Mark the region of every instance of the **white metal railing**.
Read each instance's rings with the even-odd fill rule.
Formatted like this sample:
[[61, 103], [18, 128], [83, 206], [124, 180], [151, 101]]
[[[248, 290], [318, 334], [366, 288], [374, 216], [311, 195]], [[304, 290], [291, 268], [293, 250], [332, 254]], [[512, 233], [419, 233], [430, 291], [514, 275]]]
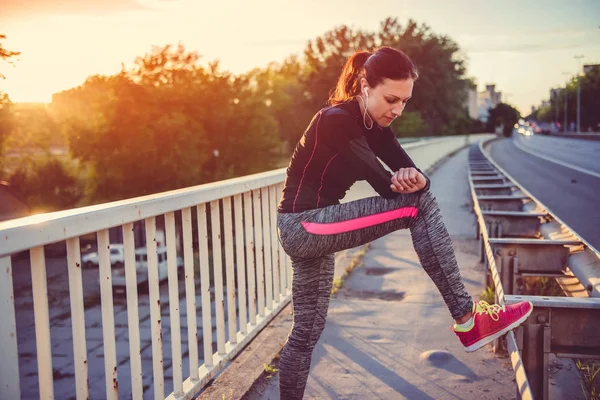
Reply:
[[[72, 357], [75, 391], [78, 399], [88, 399], [92, 390], [113, 400], [121, 396], [140, 398], [152, 391], [155, 400], [162, 400], [172, 385], [168, 399], [191, 399], [211, 379], [290, 301], [292, 277], [290, 263], [277, 238], [276, 209], [285, 176], [285, 168], [274, 171], [158, 194], [77, 209], [28, 217], [0, 223], [0, 351], [4, 358], [0, 366], [0, 393], [7, 398], [19, 398], [32, 383], [19, 367], [20, 362], [13, 285], [14, 272], [23, 272], [21, 268], [30, 268], [37, 364], [35, 389], [41, 398], [54, 398], [56, 389], [53, 365], [53, 349], [48, 291], [46, 245], [66, 241], [66, 256], [57, 260], [66, 264], [70, 309], [67, 313], [72, 333]], [[126, 298], [126, 327], [128, 350], [116, 347], [115, 302], [113, 295], [114, 268], [111, 264], [109, 229], [122, 229]], [[98, 312], [101, 316], [101, 327], [87, 327], [86, 298], [81, 257], [80, 241], [91, 234], [95, 235], [98, 251]], [[456, 136], [404, 145], [408, 152], [424, 171], [444, 156], [479, 138], [475, 136]], [[157, 220], [163, 221], [167, 255], [168, 283], [166, 288], [160, 285]], [[148, 271], [140, 271], [136, 262], [136, 245], [139, 234], [133, 227], [143, 223]], [[88, 338], [93, 329], [102, 331], [101, 357], [91, 366]], [[151, 361], [142, 359], [142, 337], [150, 330]], [[94, 378], [89, 386], [91, 369], [97, 370], [100, 358], [103, 362], [104, 388]], [[147, 275], [148, 295], [138, 294], [139, 274]], [[183, 278], [179, 278], [178, 255], [183, 258]], [[29, 251], [28, 259], [12, 262], [23, 251]], [[172, 370], [172, 383], [164, 377], [167, 369]], [[148, 315], [149, 325], [140, 322], [141, 314]], [[170, 366], [165, 367], [166, 357], [170, 345]], [[184, 381], [184, 370], [190, 371]]]
[[[105, 385], [106, 397], [116, 399], [119, 393], [118, 367], [115, 343], [115, 330], [111, 263], [109, 257], [110, 245], [108, 227], [122, 226], [125, 255], [126, 294], [128, 321], [131, 396], [135, 398], [143, 398], [142, 364], [140, 346], [139, 306], [133, 223], [141, 220], [145, 223], [152, 346], [152, 367], [155, 399], [164, 399], [163, 332], [160, 319], [167, 317], [170, 323], [170, 341], [172, 360], [173, 392], [168, 398], [191, 398], [221, 369], [225, 361], [232, 357], [289, 301], [291, 276], [287, 259], [280, 247], [276, 230], [276, 206], [286, 171], [280, 170], [131, 200], [20, 219], [1, 223], [0, 263], [3, 275], [0, 280], [0, 307], [4, 320], [0, 329], [0, 347], [6, 362], [2, 363], [1, 390], [4, 397], [17, 398], [21, 396], [13, 290], [11, 254], [29, 249], [34, 309], [39, 392], [42, 398], [54, 398], [50, 323], [44, 245], [66, 239], [75, 378], [77, 398], [89, 398], [88, 371], [80, 244], [80, 237], [91, 232], [97, 235]], [[176, 230], [182, 231], [184, 265], [186, 310], [196, 310], [196, 267], [200, 272], [201, 324], [197, 323], [195, 312], [186, 312], [188, 353], [190, 376], [184, 381], [182, 372], [181, 317], [178, 280]], [[168, 293], [169, 313], [161, 311], [158, 272], [156, 218], [164, 215], [168, 266]], [[194, 263], [192, 221], [193, 208], [197, 217], [197, 234], [199, 265]], [[199, 366], [197, 330], [201, 325], [204, 363]], [[217, 351], [213, 354], [212, 312], [216, 320]], [[177, 227], [175, 212], [181, 212], [181, 223]], [[212, 230], [210, 239], [207, 227], [210, 222]], [[223, 277], [222, 255], [225, 261]], [[223, 250], [221, 236], [225, 235]]]

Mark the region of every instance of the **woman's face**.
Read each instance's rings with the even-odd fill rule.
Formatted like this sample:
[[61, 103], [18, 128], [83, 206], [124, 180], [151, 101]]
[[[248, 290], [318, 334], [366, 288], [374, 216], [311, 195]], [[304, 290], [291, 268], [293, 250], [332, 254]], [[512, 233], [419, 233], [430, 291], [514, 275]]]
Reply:
[[[365, 78], [361, 79], [362, 90], [361, 94], [363, 99], [367, 99], [365, 95], [365, 88], [368, 93], [367, 108], [367, 112], [378, 125], [382, 127], [388, 127], [393, 121], [393, 120], [401, 115], [407, 102], [411, 98], [414, 83], [414, 79], [396, 80], [386, 79], [379, 85], [374, 88], [369, 87]], [[361, 112], [364, 112], [363, 104], [360, 100]]]

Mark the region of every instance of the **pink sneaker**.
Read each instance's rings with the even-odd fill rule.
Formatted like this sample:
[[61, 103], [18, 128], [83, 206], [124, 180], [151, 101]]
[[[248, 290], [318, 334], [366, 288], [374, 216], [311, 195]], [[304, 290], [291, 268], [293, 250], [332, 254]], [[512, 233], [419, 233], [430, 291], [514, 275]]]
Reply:
[[462, 329], [456, 326], [449, 327], [458, 337], [467, 352], [473, 352], [505, 334], [523, 323], [531, 313], [533, 309], [532, 303], [528, 301], [521, 302], [505, 306], [501, 306], [497, 304], [490, 305], [485, 301], [474, 302], [473, 319], [473, 323], [471, 327], [466, 329]]

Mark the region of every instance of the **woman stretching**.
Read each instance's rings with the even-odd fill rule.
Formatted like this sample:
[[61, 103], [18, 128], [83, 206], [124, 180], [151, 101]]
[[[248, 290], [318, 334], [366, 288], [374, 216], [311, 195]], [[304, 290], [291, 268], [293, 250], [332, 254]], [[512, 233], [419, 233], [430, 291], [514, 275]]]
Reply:
[[[399, 144], [389, 126], [402, 112], [411, 95], [418, 76], [414, 64], [402, 51], [383, 46], [375, 52], [357, 52], [348, 59], [329, 100], [329, 106], [322, 109], [315, 115], [296, 147], [288, 167], [285, 183], [278, 209], [278, 233], [282, 246], [291, 259], [293, 272], [292, 298], [293, 310], [293, 326], [280, 357], [280, 398], [284, 400], [302, 399], [309, 374], [312, 352], [325, 326], [334, 272], [334, 253], [365, 244], [399, 229], [410, 229], [414, 247], [421, 264], [440, 292], [455, 322], [451, 328], [468, 352], [474, 351], [521, 324], [533, 310], [529, 301], [503, 307], [481, 301], [476, 303], [466, 291], [459, 271], [450, 237], [444, 225], [436, 199], [429, 190], [430, 181], [416, 166]], [[347, 190], [358, 180], [365, 180], [378, 192], [378, 196], [340, 204]], [[394, 172], [390, 173], [380, 163], [378, 157]]]

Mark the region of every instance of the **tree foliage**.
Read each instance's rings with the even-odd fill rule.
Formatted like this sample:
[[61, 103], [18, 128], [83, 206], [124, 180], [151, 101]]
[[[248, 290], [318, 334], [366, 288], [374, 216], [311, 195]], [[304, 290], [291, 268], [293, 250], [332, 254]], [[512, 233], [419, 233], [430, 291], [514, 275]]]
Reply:
[[506, 137], [511, 135], [514, 124], [516, 124], [520, 118], [520, 114], [518, 110], [508, 104], [504, 103], [499, 103], [497, 106], [489, 111], [488, 126], [488, 130], [493, 132], [496, 126], [503, 125], [503, 133]]
[[[600, 66], [590, 67], [587, 73], [580, 77], [580, 122], [582, 131], [592, 130], [593, 131], [600, 131], [600, 113], [596, 110], [600, 110]], [[577, 76], [567, 82], [564, 87], [550, 101], [550, 107], [540, 107], [527, 117], [544, 122], [551, 122], [555, 121], [563, 125], [565, 120], [565, 100], [567, 107], [566, 114], [567, 120], [567, 124], [576, 123], [577, 117]]]
[[[4, 143], [9, 134], [12, 129], [13, 115], [11, 111], [12, 103], [8, 95], [0, 90], [0, 171], [2, 171], [3, 165], [2, 156], [4, 152]], [[21, 53], [5, 49], [1, 41], [6, 39], [6, 35], [0, 34], [0, 61], [7, 63], [12, 64], [11, 59], [19, 55]], [[5, 77], [0, 70], [0, 80], [5, 79]]]
[[[453, 128], [452, 124], [459, 114], [464, 113], [467, 86], [468, 82], [465, 78], [465, 60], [456, 43], [447, 36], [436, 34], [426, 25], [409, 20], [406, 26], [402, 26], [396, 18], [386, 18], [381, 24], [378, 32], [371, 32], [340, 26], [311, 41], [304, 51], [307, 73], [303, 81], [310, 94], [309, 105], [314, 111], [325, 105], [330, 92], [334, 87], [340, 72], [348, 56], [358, 50], [372, 50], [380, 46], [388, 46], [402, 49], [415, 64], [420, 75], [413, 92], [413, 96], [405, 111], [417, 113], [426, 126], [418, 129], [423, 133], [436, 135], [450, 133]], [[399, 124], [393, 127], [398, 130], [403, 125]], [[404, 136], [403, 132], [397, 132], [399, 136]]]
[[11, 188], [17, 191], [25, 201], [31, 211], [38, 212], [47, 212], [75, 207], [82, 196], [82, 186], [71, 162], [54, 157], [40, 157], [38, 158], [28, 158], [22, 161], [19, 166], [10, 177]]
[[252, 173], [269, 167], [270, 153], [277, 143], [276, 121], [268, 114], [267, 106], [253, 95], [246, 78], [236, 78], [229, 73], [220, 71], [216, 63], [204, 68], [197, 65], [200, 56], [181, 47], [165, 46], [137, 58], [133, 69], [113, 76], [92, 76], [81, 86], [53, 96], [53, 110], [68, 140], [72, 156], [91, 168], [93, 179], [90, 195], [95, 199], [107, 200], [149, 194]]

